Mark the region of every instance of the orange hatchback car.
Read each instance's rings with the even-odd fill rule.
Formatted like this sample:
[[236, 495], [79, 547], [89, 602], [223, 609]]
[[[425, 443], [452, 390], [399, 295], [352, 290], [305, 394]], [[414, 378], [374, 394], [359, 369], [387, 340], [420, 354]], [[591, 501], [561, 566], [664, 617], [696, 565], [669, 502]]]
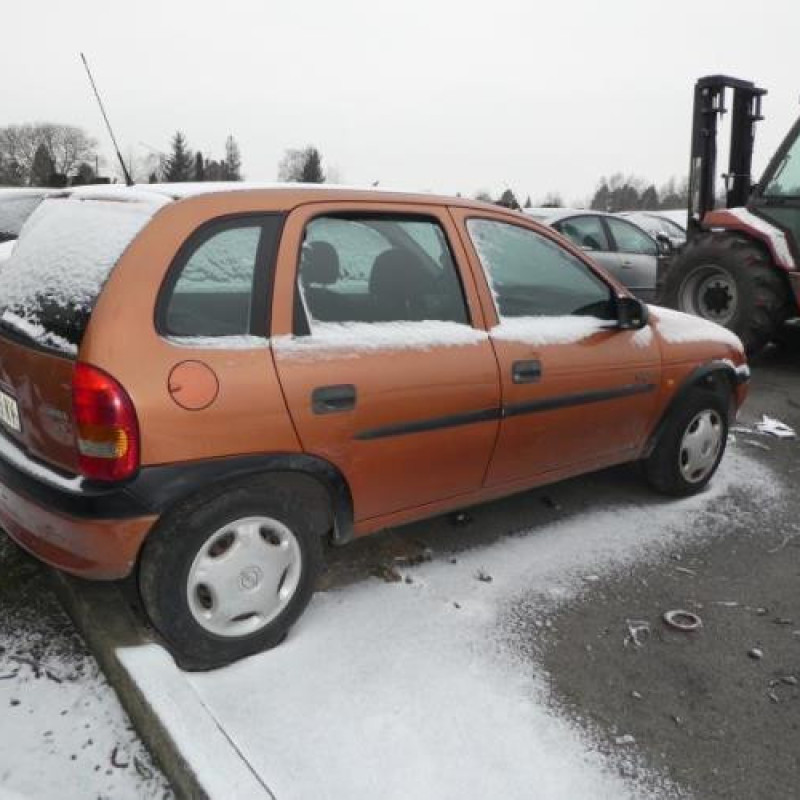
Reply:
[[326, 187], [175, 184], [167, 186], [86, 188], [51, 197], [32, 215], [0, 275], [0, 523], [15, 541], [50, 565], [88, 579], [135, 579], [145, 611], [183, 666], [210, 668], [279, 643], [309, 601], [326, 543], [343, 544], [357, 536], [622, 462], [641, 461], [654, 487], [677, 496], [698, 491], [710, 480], [725, 450], [728, 424], [743, 401], [749, 374], [740, 341], [722, 327], [669, 310], [644, 306], [565, 239], [520, 213], [461, 199]]

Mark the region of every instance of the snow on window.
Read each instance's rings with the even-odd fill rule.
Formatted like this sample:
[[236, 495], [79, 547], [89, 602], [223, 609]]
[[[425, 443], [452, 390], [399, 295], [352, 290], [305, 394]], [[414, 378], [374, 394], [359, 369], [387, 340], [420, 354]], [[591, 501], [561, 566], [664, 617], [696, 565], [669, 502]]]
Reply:
[[519, 342], [535, 346], [573, 344], [589, 337], [600, 331], [615, 328], [616, 322], [588, 316], [566, 316], [538, 316], [507, 318], [491, 330], [492, 337], [499, 340]]
[[728, 329], [706, 319], [651, 304], [650, 308], [654, 313], [651, 318], [652, 322], [665, 341], [675, 344], [709, 341], [714, 341], [730, 345], [740, 351], [743, 346], [738, 336]]
[[45, 192], [41, 191], [35, 192], [28, 192], [21, 190], [17, 192], [0, 193], [0, 237], [5, 235], [17, 237], [25, 222], [45, 197]]
[[283, 354], [316, 356], [331, 353], [358, 356], [358, 354], [385, 350], [425, 350], [441, 347], [456, 347], [475, 344], [487, 340], [487, 333], [463, 324], [444, 321], [398, 321], [371, 323], [354, 322], [342, 323], [325, 323], [315, 322], [312, 335], [295, 337], [291, 336], [276, 337], [273, 341], [275, 348]]
[[60, 349], [58, 341], [79, 345], [90, 314], [102, 286], [125, 249], [153, 215], [169, 199], [151, 195], [135, 200], [88, 200], [70, 196], [46, 199], [25, 224], [13, 252], [0, 271], [0, 289], [1, 307], [30, 326], [29, 333], [40, 343]]

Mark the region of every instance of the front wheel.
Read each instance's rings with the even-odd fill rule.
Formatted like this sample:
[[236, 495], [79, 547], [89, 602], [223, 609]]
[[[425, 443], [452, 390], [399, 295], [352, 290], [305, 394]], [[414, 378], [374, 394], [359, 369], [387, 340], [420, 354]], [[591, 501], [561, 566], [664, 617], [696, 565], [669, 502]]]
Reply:
[[180, 665], [190, 669], [211, 669], [279, 644], [310, 601], [321, 562], [321, 542], [311, 525], [298, 497], [261, 482], [234, 488], [191, 505], [162, 522], [147, 541], [140, 561], [139, 588], [145, 610]]
[[663, 493], [675, 496], [684, 496], [697, 493], [707, 485], [719, 465], [726, 447], [728, 431], [728, 409], [726, 404], [717, 394], [696, 388], [677, 408], [672, 411], [653, 451], [645, 463], [645, 472], [651, 485]]

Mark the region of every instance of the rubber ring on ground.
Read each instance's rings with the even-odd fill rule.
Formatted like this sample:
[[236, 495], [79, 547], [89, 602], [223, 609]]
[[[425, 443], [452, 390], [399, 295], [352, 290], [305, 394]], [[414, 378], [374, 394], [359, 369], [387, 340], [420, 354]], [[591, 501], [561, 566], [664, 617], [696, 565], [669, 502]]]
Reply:
[[684, 632], [690, 632], [698, 630], [702, 625], [702, 621], [698, 615], [684, 610], [671, 610], [663, 613], [663, 619], [666, 624], [675, 629]]

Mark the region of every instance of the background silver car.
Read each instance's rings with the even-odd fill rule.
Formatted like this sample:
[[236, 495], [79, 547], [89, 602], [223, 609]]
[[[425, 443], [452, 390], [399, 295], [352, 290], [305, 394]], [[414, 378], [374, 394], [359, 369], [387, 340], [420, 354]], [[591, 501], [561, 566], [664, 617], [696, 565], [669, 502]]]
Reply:
[[635, 224], [616, 215], [592, 210], [553, 208], [529, 208], [523, 210], [536, 219], [554, 228], [586, 252], [599, 264], [626, 286], [638, 297], [646, 302], [653, 302], [656, 298], [656, 282], [659, 256], [666, 256], [666, 248], [663, 252], [655, 239]]

